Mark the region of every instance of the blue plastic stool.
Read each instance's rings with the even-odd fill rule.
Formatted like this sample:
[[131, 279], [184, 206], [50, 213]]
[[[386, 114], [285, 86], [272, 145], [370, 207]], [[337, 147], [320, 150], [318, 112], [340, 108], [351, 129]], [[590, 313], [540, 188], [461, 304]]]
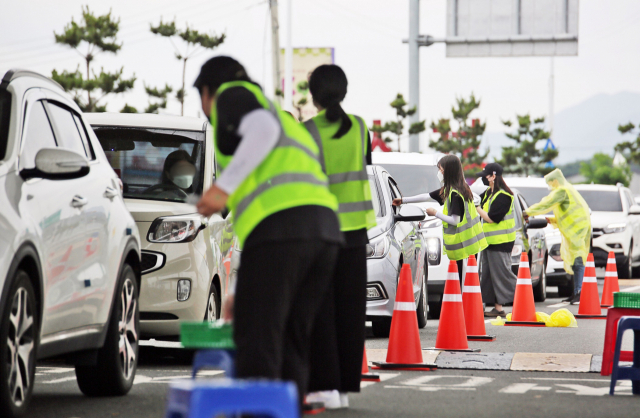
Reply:
[[170, 384], [165, 418], [212, 418], [224, 413], [226, 417], [242, 414], [250, 414], [280, 418], [300, 418], [296, 386], [293, 383], [251, 380], [212, 379], [210, 380], [183, 380], [174, 382]]
[[198, 371], [206, 367], [219, 368], [224, 370], [226, 377], [231, 378], [235, 377], [235, 370], [234, 365], [235, 351], [222, 349], [207, 349], [205, 350], [198, 350], [194, 357], [192, 371], [192, 377], [195, 378]]
[[[612, 373], [611, 376], [610, 395], [614, 395], [614, 392], [617, 380], [632, 380], [632, 393], [635, 395], [640, 395], [640, 317], [624, 316], [619, 319], [616, 344], [615, 348]], [[633, 366], [619, 366], [620, 353], [623, 335], [626, 330], [634, 330], [634, 343]]]

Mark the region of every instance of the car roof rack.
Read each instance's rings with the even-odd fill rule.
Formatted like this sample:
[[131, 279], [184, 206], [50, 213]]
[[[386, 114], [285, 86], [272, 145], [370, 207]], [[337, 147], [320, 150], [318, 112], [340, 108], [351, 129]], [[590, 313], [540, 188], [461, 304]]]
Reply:
[[58, 83], [50, 78], [45, 76], [41, 74], [30, 70], [20, 69], [9, 69], [5, 74], [0, 85], [0, 89], [6, 89], [9, 84], [14, 80], [21, 77], [28, 76], [39, 78], [47, 81], [54, 84], [61, 89], [64, 90], [62, 86]]

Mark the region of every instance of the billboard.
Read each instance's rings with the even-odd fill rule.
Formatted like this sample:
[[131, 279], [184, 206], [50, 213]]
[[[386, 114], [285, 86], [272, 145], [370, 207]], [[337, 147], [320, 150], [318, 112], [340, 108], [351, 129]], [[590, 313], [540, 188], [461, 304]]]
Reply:
[[447, 0], [447, 21], [446, 54], [449, 57], [569, 56], [578, 54], [578, 12], [579, 0]]
[[[293, 88], [292, 98], [294, 107], [294, 115], [302, 120], [306, 120], [316, 115], [317, 111], [313, 105], [308, 91], [299, 88], [300, 82], [307, 82], [309, 76], [314, 69], [320, 65], [334, 63], [334, 48], [293, 48], [293, 80], [292, 84]], [[285, 51], [281, 48], [280, 59], [280, 67], [281, 71], [280, 78], [282, 91], [284, 87]], [[299, 105], [302, 98], [307, 98], [307, 103], [303, 105]]]

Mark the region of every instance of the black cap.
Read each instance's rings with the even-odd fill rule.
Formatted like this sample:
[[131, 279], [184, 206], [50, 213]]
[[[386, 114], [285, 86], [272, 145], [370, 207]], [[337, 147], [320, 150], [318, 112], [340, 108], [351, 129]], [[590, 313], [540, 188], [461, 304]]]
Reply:
[[243, 81], [250, 81], [245, 68], [239, 62], [232, 58], [227, 56], [218, 56], [208, 60], [202, 67], [199, 75], [193, 85], [199, 90], [204, 86], [208, 86], [211, 93], [215, 93], [221, 85], [227, 82], [242, 80]]
[[490, 163], [485, 166], [485, 168], [481, 172], [477, 174], [477, 177], [484, 177], [492, 175], [502, 175], [503, 171], [503, 169], [501, 165], [497, 163]]

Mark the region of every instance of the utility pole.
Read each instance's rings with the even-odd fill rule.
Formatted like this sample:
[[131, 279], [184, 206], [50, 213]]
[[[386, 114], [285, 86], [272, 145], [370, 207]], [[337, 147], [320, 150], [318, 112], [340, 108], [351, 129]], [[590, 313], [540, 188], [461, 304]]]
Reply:
[[275, 95], [276, 90], [281, 89], [280, 60], [279, 24], [278, 13], [278, 0], [270, 0], [271, 23], [272, 39], [272, 60], [273, 82], [273, 92], [274, 100], [280, 102], [280, 97]]
[[[409, 36], [408, 40], [409, 52], [409, 108], [416, 107], [416, 112], [410, 116], [410, 124], [416, 123], [420, 120], [419, 109], [420, 95], [419, 78], [419, 46], [418, 42], [419, 34], [419, 0], [409, 0]], [[409, 140], [409, 152], [419, 152], [419, 134], [411, 134]]]
[[549, 113], [548, 117], [549, 127], [549, 132], [553, 138], [554, 116], [554, 57], [550, 57], [550, 64], [549, 87]]
[[286, 0], [287, 18], [287, 26], [285, 52], [285, 69], [284, 92], [284, 100], [283, 109], [290, 112], [293, 111], [293, 104], [292, 100], [293, 86], [292, 87], [293, 70], [292, 66], [293, 62], [292, 35], [292, 0]]

